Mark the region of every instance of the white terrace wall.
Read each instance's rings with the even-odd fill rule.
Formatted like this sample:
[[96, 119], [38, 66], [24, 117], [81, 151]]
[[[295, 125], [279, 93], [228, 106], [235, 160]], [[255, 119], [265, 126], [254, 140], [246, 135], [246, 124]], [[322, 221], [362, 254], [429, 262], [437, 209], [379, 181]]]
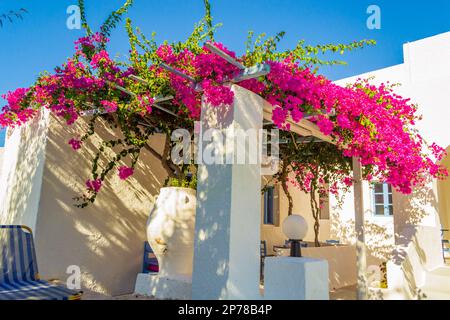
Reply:
[[[84, 209], [75, 208], [73, 198], [85, 190], [84, 181], [90, 177], [90, 163], [100, 141], [118, 136], [106, 125], [79, 150], [75, 153], [67, 143], [70, 138], [86, 132], [87, 120], [82, 120], [70, 128], [59, 119], [45, 113], [41, 118], [34, 121], [30, 125], [15, 129], [7, 141], [0, 186], [1, 208], [0, 223], [26, 224], [32, 227], [35, 237], [37, 256], [40, 272], [43, 278], [58, 278], [65, 281], [67, 267], [72, 265], [80, 266], [82, 287], [105, 294], [116, 295], [133, 292], [136, 276], [141, 271], [146, 222], [154, 197], [158, 192], [166, 177], [166, 173], [158, 160], [147, 152], [143, 152], [135, 175], [127, 181], [121, 181], [115, 173], [104, 185], [96, 203]], [[157, 136], [152, 139], [151, 144], [161, 152], [163, 137]]]
[[3, 161], [4, 147], [0, 147], [0, 175], [1, 173]]
[[[376, 83], [386, 82], [402, 84], [395, 90], [399, 94], [410, 99], [419, 106], [419, 114], [423, 114], [423, 120], [416, 125], [421, 135], [429, 142], [435, 142], [446, 149], [450, 144], [450, 59], [450, 31], [436, 36], [405, 44], [403, 48], [404, 56], [404, 63], [399, 65], [375, 71], [338, 81], [337, 84], [344, 85], [353, 82], [358, 78], [376, 77], [372, 81]], [[423, 259], [427, 271], [442, 265], [442, 256], [439, 239], [441, 227], [439, 213], [444, 224], [448, 219], [448, 213], [444, 212], [442, 203], [448, 203], [450, 195], [442, 190], [438, 196], [438, 187], [442, 182], [431, 181], [426, 187], [417, 188], [412, 194], [407, 196], [397, 193], [393, 193], [394, 211], [394, 218], [377, 218], [372, 215], [372, 200], [368, 184], [366, 184], [364, 198], [366, 217], [366, 228], [370, 227], [375, 234], [368, 237], [368, 242], [373, 242], [371, 249], [372, 257], [389, 248], [394, 237], [397, 245], [406, 246], [412, 241], [418, 227], [428, 234], [432, 233], [434, 241], [424, 241], [420, 243], [422, 253], [427, 256]], [[350, 241], [351, 235], [344, 235], [343, 231], [352, 229], [353, 209], [353, 196], [350, 192], [342, 209], [333, 209], [331, 235], [335, 237]]]
[[8, 130], [3, 151], [3, 157], [2, 166], [0, 170], [0, 224], [21, 224], [26, 225], [35, 230], [41, 188], [42, 176], [45, 154], [45, 146], [48, 122], [49, 116], [48, 112], [43, 112], [29, 124], [30, 125]]

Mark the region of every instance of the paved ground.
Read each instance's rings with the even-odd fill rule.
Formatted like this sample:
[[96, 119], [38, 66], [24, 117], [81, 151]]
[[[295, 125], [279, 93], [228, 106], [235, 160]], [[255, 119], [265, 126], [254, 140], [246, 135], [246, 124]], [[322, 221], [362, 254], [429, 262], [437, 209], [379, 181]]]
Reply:
[[356, 286], [351, 286], [347, 287], [341, 288], [333, 292], [330, 292], [330, 300], [356, 300]]
[[142, 296], [134, 294], [130, 294], [112, 297], [110, 296], [98, 293], [86, 291], [84, 291], [84, 293], [82, 297], [82, 300], [156, 300], [155, 298], [151, 297]]
[[[156, 300], [156, 298], [143, 296], [132, 294], [117, 296], [113, 297], [97, 293], [91, 292], [87, 292], [85, 291], [82, 298], [84, 300]], [[330, 292], [330, 300], [356, 300], [356, 287], [354, 286], [348, 287], [342, 288], [334, 292]]]

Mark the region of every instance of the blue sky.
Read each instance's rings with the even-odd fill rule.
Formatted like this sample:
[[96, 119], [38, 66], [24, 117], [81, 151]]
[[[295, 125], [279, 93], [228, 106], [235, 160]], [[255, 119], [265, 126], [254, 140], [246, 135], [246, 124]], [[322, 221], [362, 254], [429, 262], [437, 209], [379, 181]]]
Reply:
[[[272, 34], [282, 30], [288, 32], [281, 48], [293, 47], [299, 39], [305, 39], [309, 44], [328, 43], [342, 43], [366, 38], [375, 39], [378, 43], [376, 47], [356, 51], [340, 58], [348, 61], [349, 65], [322, 70], [324, 74], [334, 80], [402, 62], [402, 44], [450, 30], [450, 0], [435, 0], [431, 3], [426, 1], [342, 0], [211, 0], [215, 22], [223, 22], [224, 25], [216, 37], [232, 50], [242, 53], [248, 30]], [[0, 30], [0, 71], [2, 76], [0, 80], [0, 94], [18, 87], [30, 85], [41, 71], [51, 70], [73, 53], [73, 41], [84, 34], [82, 30], [69, 30], [66, 26], [66, 10], [69, 5], [76, 4], [76, 0], [0, 0], [0, 13], [25, 8], [30, 12], [24, 15], [24, 21], [16, 20], [12, 23], [6, 22]], [[203, 14], [203, 0], [135, 0], [135, 6], [129, 11], [129, 15], [145, 34], [149, 35], [153, 31], [157, 32], [159, 41], [185, 39], [195, 22], [199, 20]], [[94, 29], [98, 27], [112, 9], [119, 7], [125, 0], [85, 0], [88, 20]], [[123, 29], [119, 27], [113, 34], [110, 48], [113, 54], [126, 54], [128, 51], [126, 35]], [[381, 10], [381, 30], [369, 30], [366, 26], [367, 15], [366, 10], [370, 4], [377, 4]], [[0, 106], [4, 102], [0, 98]]]

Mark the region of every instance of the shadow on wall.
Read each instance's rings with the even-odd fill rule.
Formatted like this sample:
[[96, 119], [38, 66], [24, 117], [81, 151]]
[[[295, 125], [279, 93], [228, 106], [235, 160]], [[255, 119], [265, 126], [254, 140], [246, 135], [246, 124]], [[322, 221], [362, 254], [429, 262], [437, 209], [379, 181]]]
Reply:
[[441, 229], [438, 212], [438, 204], [433, 187], [434, 182], [430, 178], [426, 185], [415, 189], [411, 195], [401, 196], [394, 200], [394, 204], [402, 208], [400, 214], [395, 216], [395, 225], [396, 247], [393, 253], [391, 266], [388, 265], [388, 278], [392, 272], [397, 278], [391, 276], [393, 285], [401, 288], [408, 298], [413, 299], [421, 299], [426, 298], [426, 293], [421, 291], [421, 287], [425, 285], [427, 273], [443, 265], [441, 241]]
[[433, 182], [431, 178], [429, 178], [425, 186], [415, 188], [411, 195], [397, 195], [394, 199], [394, 206], [401, 209], [396, 211], [394, 223], [395, 223], [396, 240], [397, 244], [405, 244], [409, 243], [414, 235], [410, 232], [412, 227], [419, 225], [424, 225], [440, 227], [437, 223], [436, 218], [438, 218], [436, 214], [438, 211], [438, 205], [434, 190], [433, 189]]
[[[416, 247], [418, 254], [423, 257], [423, 261], [424, 265], [428, 265], [436, 259], [436, 254], [441, 257], [440, 226], [438, 212], [438, 204], [433, 187], [433, 182], [431, 177], [424, 186], [415, 188], [412, 194], [408, 195], [399, 195], [394, 198], [394, 207], [402, 209], [396, 211], [394, 220], [395, 234], [397, 247], [393, 258], [396, 263], [400, 264], [405, 257], [405, 248], [412, 244]], [[434, 236], [438, 236], [437, 243], [429, 243], [424, 237], [420, 237], [422, 241], [417, 241], [417, 236], [418, 226], [427, 227], [428, 231], [436, 233]], [[427, 257], [432, 260], [427, 262]], [[429, 267], [432, 268], [431, 264]]]
[[[230, 188], [231, 184], [229, 176], [225, 176], [220, 179], [210, 180], [208, 177], [212, 170], [216, 171], [215, 176], [227, 170], [218, 170], [219, 164], [210, 169], [203, 167], [199, 167], [199, 184], [197, 188], [197, 200], [196, 221], [194, 245], [193, 285], [201, 286], [201, 288], [192, 288], [198, 291], [207, 290], [210, 296], [216, 296], [218, 297], [226, 295], [226, 286], [229, 270], [229, 248], [223, 240], [229, 237], [230, 231], [229, 225], [230, 217], [227, 211], [231, 203], [231, 192]], [[224, 197], [223, 202], [217, 201], [213, 202], [208, 200], [208, 192], [205, 190], [216, 190], [222, 187]], [[203, 281], [195, 281], [197, 277], [203, 278], [208, 277], [211, 283], [207, 283]], [[207, 243], [211, 241], [215, 243], [222, 243], [222, 246], [213, 246]], [[205, 208], [203, 204], [208, 201], [209, 206]], [[215, 214], [208, 214], [211, 210], [218, 212]], [[202, 275], [198, 274], [198, 269], [202, 270]], [[200, 268], [195, 264], [202, 264]], [[216, 204], [216, 208], [211, 207]]]
[[[372, 217], [372, 210], [365, 210], [365, 231], [368, 254], [373, 258], [380, 261], [386, 261], [398, 255], [395, 245], [406, 245], [412, 241], [415, 233], [414, 230], [417, 225], [424, 224], [432, 226], [436, 226], [435, 214], [437, 207], [437, 203], [431, 180], [425, 186], [416, 188], [411, 195], [404, 195], [397, 192], [393, 193], [394, 217], [394, 227], [392, 231], [389, 223], [383, 224]], [[354, 219], [350, 219], [344, 220], [340, 218], [340, 208], [333, 208], [332, 213], [332, 230], [343, 243], [354, 243], [355, 239], [354, 224]]]
[[[85, 192], [85, 181], [91, 178], [91, 163], [101, 141], [119, 138], [117, 131], [113, 131], [107, 124], [99, 120], [97, 133], [84, 144], [82, 149], [74, 152], [68, 144], [69, 140], [87, 131], [88, 121], [82, 119], [69, 128], [63, 121], [52, 116], [50, 121], [45, 158], [45, 163], [36, 229], [36, 247], [40, 270], [43, 278], [53, 278], [66, 279], [66, 268], [71, 265], [79, 266], [82, 274], [81, 281], [83, 288], [110, 295], [118, 295], [133, 292], [136, 276], [142, 269], [143, 243], [146, 239], [146, 221], [156, 196], [166, 177], [166, 173], [157, 158], [143, 150], [134, 175], [125, 181], [121, 181], [114, 171], [104, 184], [95, 203], [83, 209], [75, 208], [73, 197]], [[159, 152], [162, 147], [163, 136], [154, 136], [150, 142]], [[110, 156], [114, 156], [118, 150], [111, 150]], [[104, 166], [107, 162], [104, 158], [99, 164]]]
[[[393, 232], [388, 226], [383, 226], [366, 218], [364, 226], [365, 228], [366, 253], [367, 257], [367, 265], [377, 265], [390, 259], [392, 252], [395, 247], [394, 243]], [[333, 216], [331, 220], [331, 228], [336, 238], [340, 239], [341, 243], [348, 244], [354, 244], [356, 240], [355, 225], [354, 219], [349, 219], [344, 221], [337, 216], [339, 210], [333, 209]], [[368, 210], [365, 215], [372, 215], [372, 212]]]
[[[204, 290], [209, 292], [208, 296], [227, 297], [231, 292], [237, 297], [243, 295], [238, 284], [229, 282], [230, 264], [230, 247], [234, 245], [236, 251], [236, 245], [231, 238], [230, 243], [225, 243], [223, 239], [229, 239], [231, 231], [230, 224], [231, 224], [229, 212], [232, 204], [232, 198], [231, 181], [227, 182], [225, 180], [231, 180], [231, 175], [226, 174], [228, 165], [214, 165], [206, 167], [199, 167], [199, 175], [201, 183], [197, 190], [197, 203], [196, 230], [194, 248], [194, 270], [193, 279], [198, 275], [202, 280], [193, 282], [196, 291]], [[256, 220], [253, 225], [246, 225], [234, 226], [233, 232], [237, 234], [241, 237], [247, 232], [255, 232], [250, 228], [260, 228], [260, 221]], [[211, 195], [215, 201], [208, 201], [208, 207], [202, 206], [208, 199], [208, 195], [212, 189], [216, 192], [220, 192], [220, 196]], [[254, 252], [254, 257], [259, 257], [260, 249], [258, 240], [257, 244], [252, 248]], [[256, 175], [247, 181], [253, 182], [259, 186], [260, 176]], [[259, 267], [254, 271], [255, 283], [259, 283]], [[195, 267], [196, 263], [201, 264], [202, 273], [201, 277]], [[214, 181], [206, 177], [210, 174], [214, 174]], [[238, 271], [239, 266], [234, 266], [234, 273]], [[244, 246], [253, 244], [240, 243]], [[246, 214], [244, 210], [239, 214]], [[219, 214], [211, 214], [211, 212], [216, 212]]]

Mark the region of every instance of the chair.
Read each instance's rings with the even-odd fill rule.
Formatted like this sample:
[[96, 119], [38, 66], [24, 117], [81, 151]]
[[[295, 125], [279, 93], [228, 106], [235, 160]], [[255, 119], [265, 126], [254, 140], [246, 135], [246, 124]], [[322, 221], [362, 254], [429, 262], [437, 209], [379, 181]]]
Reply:
[[447, 258], [446, 252], [449, 256], [450, 254], [450, 240], [446, 239], [445, 238], [444, 234], [450, 230], [448, 229], [441, 229], [442, 244], [443, 254], [443, 258], [445, 263], [447, 259], [450, 259], [448, 256]]
[[159, 271], [159, 266], [158, 261], [149, 243], [146, 241], [144, 244], [144, 250], [143, 269], [143, 273], [158, 273]]
[[260, 245], [260, 282], [263, 283], [264, 283], [264, 261], [265, 257], [266, 257], [275, 256], [273, 255], [268, 255], [267, 252], [267, 244], [266, 240], [261, 240]]
[[21, 226], [17, 225], [9, 226], [0, 225], [0, 300], [80, 300], [83, 292], [67, 289], [66, 287], [45, 281], [39, 279], [38, 269], [33, 238], [31, 229], [25, 226]]

